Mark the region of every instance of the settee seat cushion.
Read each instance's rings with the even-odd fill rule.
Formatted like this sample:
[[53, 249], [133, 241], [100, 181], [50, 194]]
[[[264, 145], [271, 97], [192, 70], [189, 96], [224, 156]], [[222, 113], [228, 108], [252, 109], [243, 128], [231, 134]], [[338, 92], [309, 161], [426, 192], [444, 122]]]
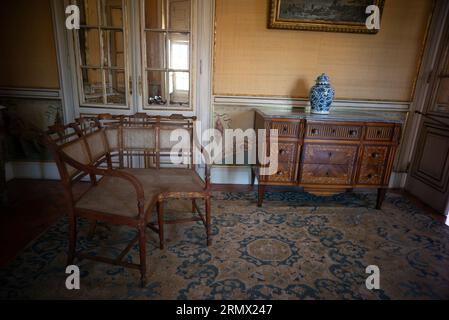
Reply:
[[[153, 203], [154, 204], [159, 196], [168, 197], [182, 197], [183, 194], [190, 193], [200, 193], [204, 191], [204, 186], [201, 180], [193, 170], [185, 169], [124, 169], [117, 171], [122, 171], [131, 174], [137, 178], [143, 186], [145, 199], [144, 208], [145, 213]], [[138, 217], [137, 198], [135, 190], [131, 183], [123, 179], [115, 177], [105, 176], [102, 179], [77, 201], [75, 207], [79, 209], [85, 209], [103, 213], [116, 215], [133, 218]]]

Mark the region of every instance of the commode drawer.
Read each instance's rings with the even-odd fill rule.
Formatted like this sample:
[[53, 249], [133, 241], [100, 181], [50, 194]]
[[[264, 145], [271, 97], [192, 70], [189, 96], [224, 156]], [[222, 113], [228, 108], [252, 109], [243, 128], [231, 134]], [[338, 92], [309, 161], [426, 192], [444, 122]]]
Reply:
[[278, 130], [278, 133], [279, 137], [296, 138], [298, 138], [300, 129], [300, 123], [296, 122], [288, 122], [272, 121], [271, 124], [271, 129], [276, 130]]
[[309, 123], [306, 127], [306, 131], [305, 138], [312, 139], [340, 139], [355, 140], [359, 140], [361, 136], [362, 128], [361, 126], [341, 125], [330, 124], [316, 123]]
[[369, 126], [368, 128], [367, 126], [367, 131], [365, 140], [374, 141], [390, 141], [393, 139], [394, 135], [395, 127], [393, 126]]
[[309, 164], [353, 164], [357, 153], [357, 146], [349, 145], [334, 145], [312, 144], [306, 144], [304, 147], [304, 157], [303, 162]]

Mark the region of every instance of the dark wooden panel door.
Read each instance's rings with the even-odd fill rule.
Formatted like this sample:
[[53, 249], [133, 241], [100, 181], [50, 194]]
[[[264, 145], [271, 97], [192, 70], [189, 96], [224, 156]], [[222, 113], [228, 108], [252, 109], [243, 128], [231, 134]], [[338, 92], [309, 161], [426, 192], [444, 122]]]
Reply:
[[411, 168], [406, 183], [406, 189], [421, 200], [441, 213], [447, 215], [449, 208], [449, 22], [446, 18], [445, 28], [442, 39], [440, 43], [438, 53], [433, 72], [430, 79], [428, 93], [419, 126], [418, 138], [416, 142]]

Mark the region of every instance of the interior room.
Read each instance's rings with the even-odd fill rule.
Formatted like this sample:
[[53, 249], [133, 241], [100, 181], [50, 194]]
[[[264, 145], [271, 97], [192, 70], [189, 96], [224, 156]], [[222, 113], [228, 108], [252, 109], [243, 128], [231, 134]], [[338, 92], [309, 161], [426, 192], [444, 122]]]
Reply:
[[0, 209], [0, 300], [263, 300], [449, 300], [449, 1], [440, 0], [4, 0], [0, 12]]

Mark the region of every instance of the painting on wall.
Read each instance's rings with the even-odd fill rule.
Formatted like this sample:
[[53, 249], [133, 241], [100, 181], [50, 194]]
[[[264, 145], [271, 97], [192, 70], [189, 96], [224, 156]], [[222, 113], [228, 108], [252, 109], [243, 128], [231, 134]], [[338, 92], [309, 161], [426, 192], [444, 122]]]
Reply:
[[366, 20], [371, 15], [366, 13], [368, 6], [375, 5], [380, 9], [379, 20], [382, 14], [385, 0], [271, 0], [271, 13], [269, 23], [269, 28], [280, 29], [291, 29], [315, 31], [340, 32], [361, 33], [376, 34], [379, 30], [377, 29], [368, 29], [366, 25]]

